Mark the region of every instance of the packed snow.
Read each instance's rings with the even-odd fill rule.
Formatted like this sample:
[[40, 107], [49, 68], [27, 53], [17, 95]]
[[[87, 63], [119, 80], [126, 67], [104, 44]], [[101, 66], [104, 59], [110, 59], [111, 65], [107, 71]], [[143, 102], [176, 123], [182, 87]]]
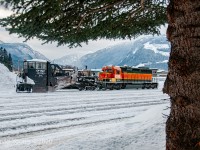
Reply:
[[10, 73], [1, 63], [0, 66], [0, 91], [0, 146], [0, 150], [85, 150], [165, 150], [165, 127], [166, 117], [169, 113], [169, 96], [162, 93], [163, 82], [159, 81], [159, 89], [133, 89], [97, 91], [62, 90], [49, 93], [16, 93], [14, 85], [15, 83], [15, 74]]
[[16, 76], [16, 74], [10, 72], [4, 65], [0, 63], [0, 91], [1, 93], [7, 91], [5, 92], [10, 92], [10, 89], [12, 89], [11, 91], [15, 88]]

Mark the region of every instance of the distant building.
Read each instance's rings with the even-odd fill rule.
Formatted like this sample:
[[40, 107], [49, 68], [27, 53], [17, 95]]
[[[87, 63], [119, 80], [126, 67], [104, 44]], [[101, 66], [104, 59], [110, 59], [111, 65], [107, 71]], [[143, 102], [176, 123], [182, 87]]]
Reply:
[[157, 73], [157, 77], [167, 77], [168, 71], [162, 70], [158, 70]]
[[100, 71], [101, 73], [102, 69], [91, 69], [91, 74], [92, 72], [93, 76], [98, 76], [99, 74]]
[[62, 69], [66, 75], [71, 76], [73, 73], [74, 75], [75, 70], [71, 68], [66, 68]]

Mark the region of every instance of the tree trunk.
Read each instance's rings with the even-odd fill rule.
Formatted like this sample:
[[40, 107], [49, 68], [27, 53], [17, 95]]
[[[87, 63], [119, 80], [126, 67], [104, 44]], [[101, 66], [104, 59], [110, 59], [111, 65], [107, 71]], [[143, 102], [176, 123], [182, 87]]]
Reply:
[[200, 149], [200, 0], [170, 0], [167, 10], [168, 20], [169, 25], [167, 31], [167, 37], [171, 44], [171, 52], [169, 62], [169, 71], [164, 87], [163, 91], [169, 95], [171, 100], [171, 108], [170, 115], [167, 121], [166, 126], [166, 150], [193, 150]]

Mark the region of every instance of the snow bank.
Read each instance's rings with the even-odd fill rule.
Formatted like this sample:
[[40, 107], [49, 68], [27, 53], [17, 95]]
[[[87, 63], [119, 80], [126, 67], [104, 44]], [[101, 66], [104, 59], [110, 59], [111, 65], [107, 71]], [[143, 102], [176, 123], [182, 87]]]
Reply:
[[16, 76], [17, 75], [9, 71], [7, 67], [4, 65], [0, 63], [0, 92], [5, 92], [3, 93], [8, 92], [15, 92]]

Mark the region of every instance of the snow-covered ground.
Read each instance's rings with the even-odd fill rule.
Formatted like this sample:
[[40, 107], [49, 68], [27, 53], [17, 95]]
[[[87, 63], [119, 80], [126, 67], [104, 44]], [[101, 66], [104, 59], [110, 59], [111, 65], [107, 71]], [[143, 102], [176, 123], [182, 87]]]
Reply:
[[158, 89], [144, 90], [129, 89], [108, 91], [89, 91], [67, 90], [62, 90], [51, 93], [15, 93], [14, 82], [8, 82], [2, 79], [9, 75], [8, 81], [15, 78], [12, 74], [7, 75], [4, 70], [4, 74], [0, 73], [0, 150], [84, 150], [165, 150], [165, 126], [166, 116], [169, 112], [168, 108], [169, 104], [168, 96], [163, 94], [161, 90], [164, 82], [160, 82]]

